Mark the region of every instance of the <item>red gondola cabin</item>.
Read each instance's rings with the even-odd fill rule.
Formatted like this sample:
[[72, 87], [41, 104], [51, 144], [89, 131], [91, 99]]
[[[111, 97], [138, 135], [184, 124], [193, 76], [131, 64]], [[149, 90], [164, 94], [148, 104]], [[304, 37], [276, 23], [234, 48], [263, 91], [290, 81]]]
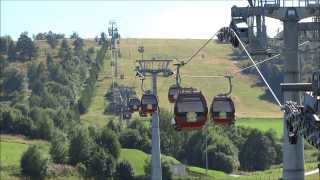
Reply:
[[190, 92], [183, 92], [179, 94], [176, 102], [175, 103], [174, 110], [175, 116], [174, 121], [175, 119], [175, 125], [174, 125], [176, 130], [190, 129], [190, 130], [194, 129], [198, 129], [203, 127], [207, 120], [207, 116], [208, 112], [207, 104], [205, 99], [201, 92], [197, 91], [197, 92], [192, 91]]
[[235, 120], [235, 107], [231, 97], [226, 96], [222, 95], [217, 95], [219, 96], [215, 96], [212, 102], [210, 110], [211, 115], [211, 119], [215, 122], [214, 123], [221, 125], [229, 125], [234, 124]]
[[142, 114], [151, 114], [157, 111], [158, 107], [158, 101], [156, 96], [152, 94], [146, 94], [148, 93], [144, 94], [143, 95], [141, 99], [141, 108]]

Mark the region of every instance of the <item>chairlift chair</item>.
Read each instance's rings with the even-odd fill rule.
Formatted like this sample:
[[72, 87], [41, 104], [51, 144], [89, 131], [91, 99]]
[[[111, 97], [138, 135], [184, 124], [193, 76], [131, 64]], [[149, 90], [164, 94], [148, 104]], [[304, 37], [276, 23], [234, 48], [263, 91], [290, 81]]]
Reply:
[[131, 97], [133, 98], [130, 98], [128, 103], [129, 111], [132, 113], [138, 111], [139, 111], [141, 104], [140, 99], [136, 97]]
[[205, 98], [201, 92], [202, 91], [193, 91], [189, 92], [188, 91], [184, 92], [181, 92], [178, 96], [177, 100], [175, 103], [174, 110], [175, 118], [174, 116], [175, 124], [175, 129], [177, 130], [190, 129], [190, 130], [202, 128], [206, 122], [207, 121], [207, 117], [208, 111], [207, 104]]
[[158, 101], [156, 96], [150, 93], [144, 93], [141, 99], [141, 110], [143, 114], [151, 114], [157, 111], [158, 107]]
[[214, 123], [220, 125], [229, 125], [234, 124], [235, 120], [235, 107], [233, 101], [230, 96], [224, 95], [218, 95], [214, 97], [210, 108], [211, 118]]

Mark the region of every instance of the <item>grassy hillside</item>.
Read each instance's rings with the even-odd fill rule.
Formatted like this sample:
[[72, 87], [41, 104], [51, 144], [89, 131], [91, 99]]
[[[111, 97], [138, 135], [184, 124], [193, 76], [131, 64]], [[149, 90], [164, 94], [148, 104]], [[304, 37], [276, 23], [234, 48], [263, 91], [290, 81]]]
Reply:
[[[260, 171], [248, 173], [249, 172], [237, 172], [242, 175], [236, 176], [225, 174], [224, 172], [212, 170], [208, 170], [208, 177], [206, 177], [206, 170], [202, 168], [192, 166], [188, 166], [187, 168], [190, 175], [196, 179], [200, 178], [203, 179], [211, 179], [213, 178], [219, 180], [226, 180], [230, 179], [241, 180], [254, 180], [258, 179], [267, 180], [277, 180], [282, 174], [282, 168], [277, 166], [265, 171]], [[144, 162], [148, 159], [149, 155], [139, 150], [131, 149], [121, 149], [120, 159], [129, 161], [132, 165], [135, 173], [135, 175], [144, 175]], [[308, 171], [316, 169], [317, 165], [316, 163], [305, 163], [305, 167], [306, 171]], [[314, 177], [318, 177], [316, 176], [320, 174], [313, 174], [315, 175], [306, 176], [306, 180], [315, 180]], [[172, 157], [162, 156], [162, 158], [170, 158], [173, 162], [180, 163]]]
[[[205, 40], [201, 40], [149, 39], [123, 39], [120, 44], [121, 48], [120, 70], [125, 76], [125, 80], [119, 80], [119, 83], [137, 87], [140, 95], [140, 82], [135, 76], [134, 69], [136, 65], [136, 60], [140, 58], [137, 48], [142, 45], [145, 47], [144, 59], [150, 59], [154, 57], [158, 59], [177, 59], [182, 60], [187, 58], [203, 44]], [[281, 113], [275, 104], [259, 99], [264, 93], [263, 89], [258, 87], [254, 87], [256, 80], [255, 78], [237, 74], [233, 79], [234, 90], [232, 95], [236, 105], [238, 117], [281, 117]], [[238, 71], [238, 67], [231, 61], [229, 56], [232, 52], [231, 45], [219, 44], [212, 42], [195, 57], [193, 61], [182, 69], [182, 75], [222, 75]], [[182, 79], [182, 84], [185, 86], [192, 86], [202, 90], [206, 97], [209, 105], [213, 97], [213, 96], [218, 94], [227, 90], [228, 86], [227, 80], [222, 78], [198, 79], [186, 77]], [[168, 87], [175, 82], [174, 77], [170, 78], [159, 78], [158, 83], [158, 92], [160, 100], [160, 106], [166, 108], [170, 109], [172, 105], [168, 103], [167, 96]], [[146, 80], [145, 88], [150, 88], [150, 79]]]
[[[41, 149], [44, 154], [48, 154], [49, 149], [50, 145], [48, 142], [40, 140], [29, 140], [21, 136], [1, 135], [0, 148], [1, 146], [1, 154], [0, 165], [1, 163], [0, 179], [19, 179], [20, 175], [20, 160], [23, 153], [27, 149], [29, 145], [35, 144], [40, 145]], [[281, 168], [275, 167], [266, 171], [247, 173], [240, 172], [241, 176], [236, 178], [219, 171], [210, 170], [208, 171], [209, 179], [235, 179], [239, 180], [252, 179], [272, 179], [276, 180], [281, 174]], [[120, 160], [125, 160], [129, 161], [132, 165], [135, 173], [135, 175], [144, 175], [144, 163], [149, 156], [149, 155], [139, 150], [131, 149], [121, 149]], [[188, 170], [193, 176], [200, 177], [203, 179], [206, 179], [205, 169], [191, 166], [189, 166]], [[306, 163], [304, 168], [308, 171], [316, 169], [317, 163]], [[165, 158], [176, 163], [180, 163], [176, 159], [166, 156], [162, 156], [162, 158]], [[314, 178], [319, 176], [319, 173], [306, 177], [307, 180], [314, 180]], [[75, 179], [78, 177], [69, 176], [67, 177], [60, 177], [57, 179]]]
[[133, 167], [133, 168], [135, 175], [144, 175], [144, 162], [148, 159], [148, 155], [145, 153], [139, 150], [131, 149], [122, 149], [121, 152], [120, 156], [120, 160], [127, 160]]
[[283, 134], [283, 120], [279, 118], [239, 118], [236, 122], [236, 126], [240, 126], [252, 128], [256, 128], [264, 132], [269, 130], [270, 129], [274, 130], [276, 133], [278, 138], [281, 138]]
[[[127, 149], [123, 148], [122, 150], [121, 148], [120, 159], [121, 160], [127, 160], [133, 167], [135, 175], [136, 175], [138, 176], [146, 174], [144, 172], [144, 168], [146, 160], [151, 156], [147, 154], [142, 151], [134, 149]], [[180, 162], [175, 159], [175, 158], [163, 155], [161, 157], [175, 164], [180, 164]]]
[[105, 125], [110, 116], [105, 115], [104, 112], [106, 105], [105, 95], [112, 82], [110, 77], [111, 73], [111, 69], [109, 65], [110, 60], [108, 60], [108, 55], [104, 60], [104, 64], [98, 76], [98, 79], [96, 83], [96, 87], [95, 91], [94, 96], [92, 99], [92, 101], [87, 113], [81, 115], [81, 120], [85, 123], [89, 125], [94, 125], [101, 126]]
[[[140, 80], [135, 77], [134, 69], [136, 65], [136, 60], [140, 58], [140, 54], [137, 51], [138, 46], [143, 45], [145, 48], [144, 59], [150, 59], [154, 57], [160, 59], [177, 59], [181, 60], [186, 59], [201, 46], [204, 40], [162, 39], [122, 39], [120, 44], [121, 58], [119, 58], [120, 73], [124, 73], [125, 79], [123, 80], [118, 79], [117, 83], [136, 87], [137, 94], [141, 96]], [[264, 89], [255, 86], [256, 78], [238, 74], [233, 79], [233, 88], [234, 90], [232, 95], [236, 105], [236, 109], [237, 117], [273, 118], [275, 117], [280, 118], [282, 114], [276, 105], [260, 98], [264, 93]], [[195, 57], [193, 61], [182, 69], [182, 75], [222, 75], [234, 72], [240, 69], [229, 59], [233, 49], [228, 45], [212, 42]], [[110, 60], [106, 57], [103, 69], [99, 75], [99, 80], [96, 86], [96, 92], [89, 110], [85, 115], [81, 116], [85, 123], [89, 124], [104, 125], [109, 117], [103, 114], [106, 105], [104, 96], [112, 80], [108, 78], [111, 73]], [[184, 86], [192, 86], [202, 90], [206, 97], [209, 105], [214, 95], [226, 91], [228, 87], [226, 79], [217, 78], [203, 79], [194, 79], [185, 77], [182, 81]], [[174, 77], [164, 78], [160, 77], [158, 81], [158, 91], [160, 102], [160, 106], [171, 111], [173, 105], [168, 103], [167, 96], [168, 87], [175, 82]], [[145, 81], [145, 89], [150, 88], [150, 77]], [[276, 132], [282, 131], [281, 129]]]

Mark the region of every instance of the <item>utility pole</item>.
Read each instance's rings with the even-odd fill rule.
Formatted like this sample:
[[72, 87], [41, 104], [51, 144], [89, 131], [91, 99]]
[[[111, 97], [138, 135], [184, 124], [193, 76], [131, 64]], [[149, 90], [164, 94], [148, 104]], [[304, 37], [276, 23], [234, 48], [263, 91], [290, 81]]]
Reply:
[[141, 55], [141, 60], [143, 60], [144, 46], [139, 46], [138, 49], [138, 51]]
[[[294, 7], [285, 7], [285, 0], [283, 0], [282, 7], [280, 0], [275, 1], [266, 1], [258, 7], [232, 7], [231, 14], [233, 18], [246, 18], [264, 16], [277, 19], [282, 21], [284, 26], [284, 47], [283, 51], [284, 57], [284, 83], [298, 83], [300, 80], [300, 63], [298, 57], [298, 41], [299, 31], [306, 30], [311, 31], [319, 28], [319, 22], [298, 23], [302, 19], [315, 16], [319, 16], [320, 12], [320, 5], [318, 1], [316, 4], [309, 4], [309, 0], [305, 0], [304, 6], [300, 6]], [[298, 137], [297, 144], [290, 144], [288, 138], [287, 125], [284, 120], [284, 129], [283, 152], [283, 180], [304, 180], [304, 150], [303, 139], [299, 134]], [[298, 92], [284, 92], [284, 102], [291, 100], [300, 103], [300, 96]], [[303, 0], [299, 0], [300, 3]]]
[[208, 178], [208, 126], [206, 126], [205, 129], [205, 150], [206, 148], [205, 153], [205, 159], [206, 171], [206, 175]]
[[[169, 65], [171, 61], [172, 60], [137, 60], [137, 62], [139, 66], [136, 67], [136, 71], [144, 76], [151, 76], [152, 80], [152, 92], [156, 97], [157, 95], [157, 77], [159, 76], [168, 77], [172, 75], [173, 71], [169, 69]], [[152, 168], [151, 175], [151, 180], [162, 180], [161, 158], [160, 141], [159, 119], [159, 109], [153, 113], [152, 116], [152, 139], [151, 170]]]
[[116, 78], [117, 80], [118, 76], [118, 60], [119, 50], [119, 46], [120, 40], [119, 42], [120, 37], [117, 26], [115, 21], [111, 21], [108, 23], [112, 26], [108, 28], [109, 37], [110, 35], [111, 39], [111, 45], [110, 43], [112, 54], [112, 58], [111, 62], [112, 68], [112, 75], [113, 77], [112, 82], [113, 86]]

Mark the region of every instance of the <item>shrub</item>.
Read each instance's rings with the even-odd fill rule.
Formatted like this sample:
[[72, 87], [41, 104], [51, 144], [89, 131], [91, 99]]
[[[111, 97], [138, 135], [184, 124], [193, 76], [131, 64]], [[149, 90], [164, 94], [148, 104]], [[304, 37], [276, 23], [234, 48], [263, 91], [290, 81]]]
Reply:
[[119, 139], [122, 147], [126, 148], [137, 149], [141, 149], [140, 144], [141, 146], [142, 138], [140, 134], [139, 134], [138, 130], [134, 129], [127, 129], [122, 132], [121, 131], [120, 137]]
[[38, 146], [30, 146], [27, 150], [23, 155], [21, 159], [20, 165], [22, 170], [22, 173], [27, 175], [33, 178], [43, 179], [46, 176], [48, 167], [48, 159], [42, 156]]
[[93, 151], [93, 152], [88, 165], [89, 174], [97, 179], [107, 179], [112, 177], [115, 169], [115, 160], [112, 155], [107, 152], [105, 152], [102, 148], [98, 147]]
[[111, 130], [105, 127], [102, 131], [100, 136], [97, 138], [96, 142], [98, 145], [106, 150], [117, 160], [120, 155], [120, 150], [121, 146], [118, 139], [117, 135]]
[[233, 160], [232, 156], [229, 156], [221, 152], [209, 152], [208, 159], [209, 164], [208, 164], [210, 169], [213, 169], [226, 172], [227, 173], [232, 173], [235, 168], [234, 164], [234, 160]]
[[61, 132], [57, 130], [55, 133], [54, 137], [52, 139], [50, 149], [50, 154], [52, 158], [55, 163], [63, 164], [68, 162], [69, 145], [67, 136]]
[[240, 167], [244, 170], [254, 171], [255, 170], [264, 170], [269, 168], [275, 160], [276, 158], [276, 153], [275, 149], [272, 145], [272, 143], [268, 137], [263, 135], [261, 131], [254, 129], [250, 134], [248, 138], [239, 153]]
[[84, 128], [76, 128], [76, 129], [73, 135], [72, 136], [70, 143], [69, 153], [70, 157], [70, 162], [72, 165], [76, 165], [76, 164], [81, 162], [84, 163], [88, 160], [89, 160], [91, 151], [92, 149], [92, 142], [90, 138], [88, 130]]
[[133, 180], [134, 178], [134, 174], [133, 169], [130, 163], [129, 162], [124, 160], [124, 161], [119, 162], [116, 167], [115, 178], [117, 180]]

